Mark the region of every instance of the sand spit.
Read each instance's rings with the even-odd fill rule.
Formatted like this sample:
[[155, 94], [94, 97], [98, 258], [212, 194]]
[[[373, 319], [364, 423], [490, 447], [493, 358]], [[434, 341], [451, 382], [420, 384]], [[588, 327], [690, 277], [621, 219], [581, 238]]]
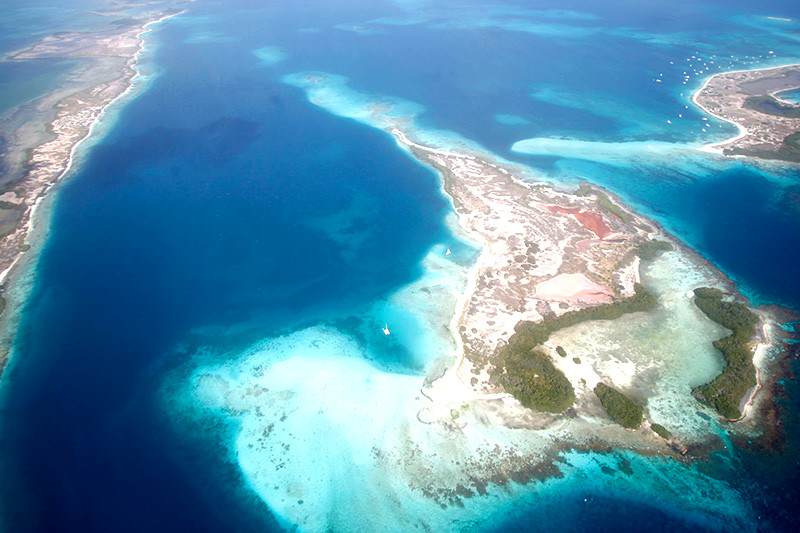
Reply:
[[[778, 107], [782, 102], [775, 96], [781, 92], [800, 87], [800, 64], [791, 64], [778, 67], [724, 72], [709, 77], [692, 97], [692, 101], [707, 113], [719, 119], [734, 124], [738, 130], [737, 136], [706, 146], [704, 150], [718, 154], [751, 156], [795, 162], [800, 161], [800, 155], [786, 152], [800, 152], [797, 147], [786, 146], [785, 141], [790, 135], [800, 132], [800, 116], [782, 116], [777, 113], [767, 113], [752, 106], [753, 99], [772, 100]], [[790, 107], [787, 103], [783, 101], [783, 106]]]

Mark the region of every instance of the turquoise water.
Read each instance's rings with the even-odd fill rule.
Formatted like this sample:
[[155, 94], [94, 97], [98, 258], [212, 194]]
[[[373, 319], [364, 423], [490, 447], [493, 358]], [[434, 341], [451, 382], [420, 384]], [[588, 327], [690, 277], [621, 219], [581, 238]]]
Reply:
[[800, 89], [796, 90], [793, 90], [780, 93], [780, 97], [785, 100], [796, 104], [800, 104]]
[[[375, 390], [375, 401], [391, 410], [395, 399], [436, 362], [433, 350], [449, 341], [432, 325], [451, 301], [476, 250], [455, 233], [437, 176], [400, 150], [364, 106], [378, 100], [443, 144], [469, 141], [563, 184], [585, 179], [607, 186], [680, 237], [728, 274], [755, 303], [776, 302], [800, 308], [800, 286], [794, 274], [800, 247], [800, 211], [795, 204], [800, 178], [795, 169], [716, 160], [693, 147], [731, 135], [732, 127], [705, 118], [688, 103], [691, 92], [713, 71], [793, 61], [800, 56], [798, 9], [791, 3], [672, 2], [664, 6], [584, 2], [530, 7], [529, 3], [333, 2], [253, 4], [197, 1], [152, 34], [149, 68], [160, 73], [110, 121], [82, 164], [60, 190], [14, 342], [13, 361], [4, 378], [2, 465], [4, 517], [15, 531], [270, 530], [292, 525], [289, 504], [270, 499], [269, 487], [291, 482], [280, 471], [255, 482], [236, 447], [244, 422], [234, 411], [196, 413], [186, 385], [204, 368], [233, 372], [256, 355], [272, 365], [282, 361], [284, 377], [309, 399], [292, 405], [309, 415], [295, 420], [318, 439], [301, 445], [314, 460], [289, 464], [289, 472], [336, 471], [350, 459], [337, 434], [373, 435], [356, 411], [329, 428], [312, 416], [315, 402], [357, 407], [358, 392]], [[512, 487], [507, 494], [465, 500], [465, 511], [495, 518], [448, 524], [451, 529], [526, 529], [533, 523], [561, 529], [692, 528], [792, 529], [798, 470], [791, 453], [799, 442], [795, 417], [786, 414], [787, 443], [783, 455], [736, 446], [696, 468], [616, 452], [563, 457], [564, 478], [547, 487]], [[82, 4], [56, 8], [5, 7], [16, 25], [6, 50], [45, 32], [91, 21]], [[298, 506], [339, 509], [330, 524], [356, 530], [363, 500], [355, 499], [365, 472], [355, 468], [349, 486], [323, 487]], [[307, 71], [328, 73], [330, 91], [316, 94], [297, 80]], [[347, 385], [326, 395], [311, 386], [320, 368]], [[721, 496], [689, 506], [684, 496], [703, 493], [707, 483]], [[0, 70], [0, 81], [24, 88], [17, 72]], [[796, 390], [787, 382], [785, 405], [798, 406]], [[51, 67], [18, 66], [47, 77]], [[380, 330], [388, 321], [396, 332], [387, 339]], [[435, 305], [420, 296], [440, 289]], [[421, 502], [421, 517], [435, 514]], [[21, 98], [4, 94], [9, 107]]]

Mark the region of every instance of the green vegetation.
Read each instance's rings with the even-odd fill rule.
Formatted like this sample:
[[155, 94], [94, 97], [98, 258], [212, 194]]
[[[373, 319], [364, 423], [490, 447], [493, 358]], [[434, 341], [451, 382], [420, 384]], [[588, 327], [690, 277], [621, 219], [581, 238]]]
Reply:
[[777, 158], [783, 160], [793, 162], [800, 162], [800, 131], [793, 133], [784, 138], [777, 152]]
[[699, 288], [694, 290], [695, 296], [695, 303], [709, 319], [732, 331], [730, 336], [714, 341], [714, 345], [722, 354], [727, 365], [722, 373], [709, 383], [696, 388], [695, 393], [707, 404], [711, 406], [727, 419], [737, 419], [741, 417], [739, 403], [746, 392], [756, 384], [756, 371], [752, 362], [753, 352], [751, 342], [756, 333], [756, 327], [759, 321], [758, 316], [742, 303], [726, 300], [725, 295], [721, 290], [713, 288]]
[[642, 243], [636, 248], [636, 253], [642, 260], [646, 261], [655, 259], [661, 253], [667, 251], [671, 251], [673, 248], [672, 244], [666, 241], [656, 240], [651, 240]]
[[506, 348], [515, 351], [527, 351], [546, 342], [553, 332], [573, 326], [583, 322], [594, 320], [614, 320], [626, 314], [654, 309], [658, 299], [641, 284], [635, 284], [635, 294], [629, 298], [589, 308], [568, 312], [557, 317], [545, 319], [539, 322], [521, 321], [515, 327], [515, 332], [509, 340]]
[[534, 350], [527, 353], [516, 352], [507, 356], [504, 360], [505, 373], [500, 377], [500, 381], [504, 388], [522, 403], [525, 407], [539, 411], [558, 413], [562, 412], [571, 406], [575, 399], [574, 389], [568, 379], [553, 364], [548, 356], [540, 351]]
[[524, 405], [533, 409], [551, 412], [560, 412], [571, 406], [574, 401], [574, 392], [571, 385], [564, 375], [553, 366], [548, 356], [535, 348], [543, 344], [554, 332], [586, 321], [597, 320], [613, 320], [630, 313], [650, 310], [656, 306], [657, 298], [640, 284], [635, 284], [635, 295], [619, 301], [575, 311], [571, 311], [557, 317], [547, 318], [539, 322], [521, 321], [515, 326], [515, 332], [498, 353], [493, 374], [503, 387]]
[[770, 95], [759, 95], [746, 98], [743, 104], [744, 108], [755, 110], [762, 113], [788, 118], [800, 118], [800, 106], [784, 103]]
[[584, 196], [594, 195], [597, 200], [597, 204], [600, 209], [608, 214], [616, 217], [624, 222], [628, 222], [631, 218], [630, 214], [623, 209], [618, 205], [612, 201], [606, 193], [589, 185], [587, 182], [581, 182], [576, 192], [577, 195]]
[[664, 439], [669, 440], [672, 436], [671, 432], [661, 425], [656, 423], [652, 423], [650, 427], [657, 434]]
[[642, 407], [617, 390], [602, 383], [598, 383], [594, 390], [602, 405], [606, 412], [612, 420], [626, 428], [635, 429], [641, 425], [643, 418], [643, 411]]
[[782, 143], [773, 149], [767, 148], [726, 148], [722, 151], [727, 155], [742, 155], [761, 158], [771, 160], [776, 160], [800, 163], [800, 131], [788, 135], [783, 139]]
[[581, 359], [578, 357], [573, 357], [573, 359], [572, 359], [575, 364], [581, 364]]
[[16, 229], [19, 222], [24, 213], [24, 208], [7, 202], [0, 201], [0, 238], [7, 236]]
[[567, 356], [567, 353], [565, 349], [561, 346], [557, 346], [556, 348], [556, 352], [557, 352], [559, 356], [563, 358]]

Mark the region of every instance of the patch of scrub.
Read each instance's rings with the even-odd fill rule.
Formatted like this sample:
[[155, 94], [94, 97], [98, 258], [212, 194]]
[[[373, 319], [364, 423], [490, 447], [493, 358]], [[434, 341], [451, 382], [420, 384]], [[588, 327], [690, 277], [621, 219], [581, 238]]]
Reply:
[[497, 123], [508, 126], [519, 126], [531, 124], [529, 120], [521, 116], [512, 114], [495, 114], [494, 119]]
[[275, 65], [283, 61], [287, 58], [287, 53], [282, 48], [275, 46], [264, 46], [253, 51], [254, 54], [264, 65], [271, 66]]

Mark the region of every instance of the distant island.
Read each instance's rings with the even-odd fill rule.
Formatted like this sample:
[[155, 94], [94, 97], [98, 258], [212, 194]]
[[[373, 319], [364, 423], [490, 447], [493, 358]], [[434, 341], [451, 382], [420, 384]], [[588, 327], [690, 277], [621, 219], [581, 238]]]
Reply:
[[800, 105], [781, 99], [780, 94], [800, 88], [800, 65], [789, 65], [781, 67], [728, 72], [712, 75], [694, 96], [694, 102], [705, 111], [723, 120], [734, 123], [739, 129], [739, 134], [731, 139], [712, 145], [711, 149], [730, 156], [740, 155], [772, 160], [800, 163]]
[[[14, 109], [11, 114], [3, 117], [4, 171], [0, 187], [0, 314], [5, 310], [6, 280], [13, 268], [30, 246], [29, 239], [36, 208], [55, 183], [71, 169], [76, 149], [81, 142], [87, 138], [107, 107], [127, 92], [138, 74], [137, 63], [144, 46], [144, 35], [152, 25], [177, 14], [180, 10], [168, 10], [153, 13], [140, 19], [130, 18], [110, 29], [91, 32], [63, 32], [47, 36], [30, 46], [7, 54], [1, 61], [12, 62], [51, 58], [80, 60], [67, 82], [54, 91]], [[6, 354], [0, 355], [0, 370], [5, 365]]]

